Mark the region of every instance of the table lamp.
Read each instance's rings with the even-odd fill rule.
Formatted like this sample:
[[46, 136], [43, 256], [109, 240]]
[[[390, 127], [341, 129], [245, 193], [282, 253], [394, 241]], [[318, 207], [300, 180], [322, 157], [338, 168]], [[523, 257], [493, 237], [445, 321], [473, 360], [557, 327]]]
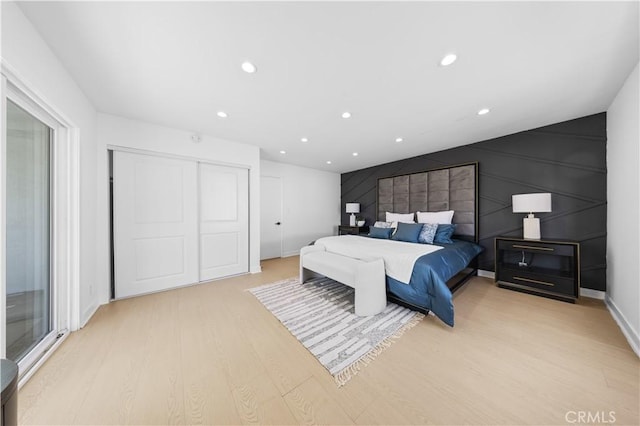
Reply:
[[350, 226], [356, 226], [356, 218], [355, 214], [360, 212], [360, 204], [358, 203], [346, 203], [346, 213], [351, 213], [350, 220]]
[[513, 213], [528, 213], [528, 216], [523, 219], [523, 239], [541, 239], [540, 228], [540, 223], [539, 219], [534, 217], [533, 213], [538, 212], [551, 212], [551, 193], [531, 193], [527, 194], [518, 194], [512, 195]]

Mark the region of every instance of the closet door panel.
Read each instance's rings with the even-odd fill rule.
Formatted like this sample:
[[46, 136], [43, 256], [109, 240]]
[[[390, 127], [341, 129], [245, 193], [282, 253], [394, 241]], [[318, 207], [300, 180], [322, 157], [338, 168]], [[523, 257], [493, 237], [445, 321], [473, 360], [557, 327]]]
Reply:
[[200, 282], [248, 272], [248, 251], [249, 247], [248, 218], [248, 170], [237, 168], [200, 163], [199, 168], [200, 210]]
[[114, 214], [115, 296], [119, 298], [148, 293], [195, 283], [198, 281], [197, 183], [197, 162], [116, 151], [114, 155]]

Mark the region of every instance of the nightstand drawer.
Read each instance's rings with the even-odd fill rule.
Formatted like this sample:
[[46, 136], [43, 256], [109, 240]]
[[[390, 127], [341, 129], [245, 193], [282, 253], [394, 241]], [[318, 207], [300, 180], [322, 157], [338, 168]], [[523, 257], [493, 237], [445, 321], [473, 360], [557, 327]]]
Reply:
[[521, 241], [499, 240], [497, 250], [523, 251], [529, 253], [543, 253], [561, 256], [574, 256], [574, 246], [572, 245], [550, 243], [535, 241]]
[[497, 281], [504, 281], [535, 289], [551, 292], [558, 293], [576, 297], [575, 281], [574, 278], [567, 278], [559, 276], [552, 276], [544, 274], [540, 274], [523, 269], [522, 270], [502, 269], [497, 276]]

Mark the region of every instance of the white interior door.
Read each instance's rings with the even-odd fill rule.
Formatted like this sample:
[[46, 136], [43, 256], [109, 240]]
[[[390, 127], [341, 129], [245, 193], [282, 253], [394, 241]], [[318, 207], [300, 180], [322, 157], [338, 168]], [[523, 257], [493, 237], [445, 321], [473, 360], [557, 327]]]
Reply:
[[248, 203], [248, 170], [244, 169], [200, 163], [199, 167], [200, 211], [200, 281], [205, 281], [236, 274], [247, 273], [249, 260]]
[[282, 256], [282, 189], [281, 178], [277, 177], [261, 176], [261, 260], [265, 259], [278, 258]]
[[119, 298], [153, 292], [195, 283], [198, 278], [197, 180], [197, 162], [115, 151], [113, 156], [114, 190], [115, 297]]

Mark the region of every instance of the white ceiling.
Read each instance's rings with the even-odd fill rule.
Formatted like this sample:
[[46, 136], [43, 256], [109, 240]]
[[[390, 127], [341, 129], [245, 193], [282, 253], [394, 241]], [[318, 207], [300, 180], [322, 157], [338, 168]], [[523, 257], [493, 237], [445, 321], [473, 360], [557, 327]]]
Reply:
[[[336, 172], [344, 172], [495, 137], [605, 111], [639, 59], [639, 2], [603, 2], [406, 2], [278, 2], [187, 2], [26, 2], [19, 5], [99, 111], [259, 146], [262, 158]], [[453, 51], [459, 59], [449, 67], [439, 66], [440, 58]], [[248, 59], [259, 67], [256, 74], [245, 74], [239, 66]], [[492, 111], [483, 117], [475, 113], [484, 106]], [[225, 120], [215, 116], [221, 109], [229, 114]], [[352, 119], [340, 118], [343, 111], [351, 111]]]

